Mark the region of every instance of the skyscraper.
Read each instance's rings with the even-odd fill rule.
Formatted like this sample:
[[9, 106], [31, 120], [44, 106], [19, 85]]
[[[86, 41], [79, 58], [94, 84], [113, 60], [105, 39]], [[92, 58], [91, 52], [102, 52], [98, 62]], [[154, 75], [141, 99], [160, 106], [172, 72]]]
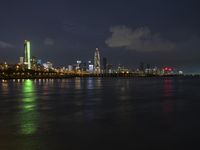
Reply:
[[99, 50], [97, 47], [94, 55], [94, 73], [99, 74], [101, 73], [100, 66], [100, 57]]
[[94, 66], [91, 61], [88, 61], [88, 69], [89, 73], [93, 73], [94, 71]]
[[103, 60], [103, 72], [106, 73], [107, 69], [107, 58], [104, 57]]
[[24, 45], [24, 64], [25, 64], [27, 69], [31, 69], [31, 62], [30, 49], [30, 41], [25, 40]]
[[22, 65], [24, 64], [24, 57], [19, 57], [19, 64]]

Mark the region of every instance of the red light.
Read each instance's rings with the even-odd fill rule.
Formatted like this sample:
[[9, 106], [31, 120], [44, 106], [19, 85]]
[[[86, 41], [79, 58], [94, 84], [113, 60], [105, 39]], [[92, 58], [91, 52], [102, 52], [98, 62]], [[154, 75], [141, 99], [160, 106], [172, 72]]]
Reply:
[[166, 67], [162, 69], [165, 71], [169, 71], [169, 72], [173, 70], [174, 69], [170, 67]]
[[166, 71], [168, 71], [168, 68], [166, 67], [163, 69]]

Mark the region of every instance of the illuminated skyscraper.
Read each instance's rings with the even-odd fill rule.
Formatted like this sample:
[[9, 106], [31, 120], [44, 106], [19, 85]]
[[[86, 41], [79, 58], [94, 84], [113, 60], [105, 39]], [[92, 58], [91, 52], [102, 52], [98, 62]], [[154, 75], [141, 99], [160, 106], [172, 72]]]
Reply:
[[26, 67], [29, 69], [31, 69], [31, 63], [30, 50], [30, 41], [25, 40], [24, 45], [24, 64], [28, 66]]
[[19, 64], [22, 65], [24, 64], [24, 57], [19, 57]]
[[93, 73], [94, 71], [94, 66], [91, 61], [88, 61], [88, 69], [89, 73]]
[[94, 73], [99, 74], [101, 73], [100, 66], [100, 57], [99, 50], [97, 47], [94, 55]]

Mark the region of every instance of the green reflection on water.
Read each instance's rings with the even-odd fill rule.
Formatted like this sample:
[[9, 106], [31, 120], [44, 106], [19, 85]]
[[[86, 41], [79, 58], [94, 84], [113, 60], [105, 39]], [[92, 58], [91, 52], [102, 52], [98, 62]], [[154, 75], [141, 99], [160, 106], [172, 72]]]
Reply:
[[39, 115], [37, 111], [37, 105], [36, 100], [37, 98], [35, 92], [35, 88], [34, 84], [32, 80], [26, 80], [23, 82], [22, 93], [22, 100], [20, 116], [20, 133], [23, 134], [27, 135], [34, 134], [37, 130], [38, 123], [39, 119]]

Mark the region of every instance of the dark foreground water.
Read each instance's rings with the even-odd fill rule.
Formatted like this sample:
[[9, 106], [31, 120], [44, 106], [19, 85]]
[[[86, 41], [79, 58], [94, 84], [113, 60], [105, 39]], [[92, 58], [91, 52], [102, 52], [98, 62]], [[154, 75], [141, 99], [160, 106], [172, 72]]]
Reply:
[[52, 80], [13, 80], [0, 82], [0, 150], [51, 150], [102, 149], [158, 149], [162, 150], [169, 149], [195, 149], [199, 145], [200, 133], [200, 78], [73, 78], [75, 79]]

